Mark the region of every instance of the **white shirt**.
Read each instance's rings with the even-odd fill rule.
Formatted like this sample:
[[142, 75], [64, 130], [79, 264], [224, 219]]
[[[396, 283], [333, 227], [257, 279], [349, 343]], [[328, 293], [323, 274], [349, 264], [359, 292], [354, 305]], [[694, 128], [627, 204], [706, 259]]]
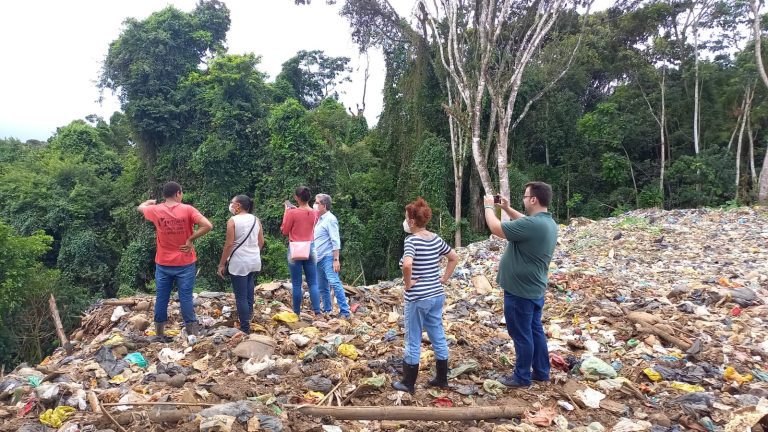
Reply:
[[[235, 235], [233, 249], [242, 243], [240, 247], [235, 250], [229, 261], [229, 265], [228, 270], [231, 275], [240, 276], [246, 276], [250, 273], [260, 271], [261, 269], [260, 249], [258, 243], [258, 235], [261, 228], [260, 223], [253, 214], [240, 214], [232, 217], [234, 223]], [[253, 225], [253, 229], [247, 239], [246, 236]], [[253, 224], [256, 219], [255, 227]]]

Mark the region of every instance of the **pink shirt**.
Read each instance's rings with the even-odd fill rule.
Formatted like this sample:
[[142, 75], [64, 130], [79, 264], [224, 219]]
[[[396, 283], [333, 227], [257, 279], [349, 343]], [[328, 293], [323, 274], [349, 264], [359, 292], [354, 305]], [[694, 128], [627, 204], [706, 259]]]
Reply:
[[180, 248], [194, 232], [194, 225], [202, 219], [202, 214], [195, 208], [186, 204], [179, 204], [171, 206], [161, 203], [140, 208], [145, 218], [153, 223], [156, 227], [157, 247], [155, 262], [160, 265], [171, 266], [184, 266], [196, 262], [196, 256], [194, 248], [189, 252], [182, 252]]
[[284, 215], [283, 221], [281, 227], [282, 234], [289, 237], [289, 241], [314, 241], [314, 227], [320, 215], [314, 210], [308, 210], [297, 208], [290, 208]]

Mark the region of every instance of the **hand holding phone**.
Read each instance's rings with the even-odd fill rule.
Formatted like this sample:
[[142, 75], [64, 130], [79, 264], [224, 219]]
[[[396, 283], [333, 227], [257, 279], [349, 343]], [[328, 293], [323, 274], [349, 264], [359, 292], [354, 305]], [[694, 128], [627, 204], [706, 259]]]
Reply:
[[297, 207], [288, 200], [287, 199], [284, 203], [285, 209], [288, 209], [295, 208]]
[[501, 204], [501, 196], [497, 194], [498, 195], [494, 195], [494, 204]]

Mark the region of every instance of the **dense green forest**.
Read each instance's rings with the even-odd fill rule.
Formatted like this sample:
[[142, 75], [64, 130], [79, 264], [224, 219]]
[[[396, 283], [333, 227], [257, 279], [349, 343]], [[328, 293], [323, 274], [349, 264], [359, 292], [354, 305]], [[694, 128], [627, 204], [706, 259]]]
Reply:
[[[253, 196], [267, 233], [261, 281], [287, 277], [286, 245], [279, 233], [284, 201], [299, 184], [332, 195], [342, 232], [342, 278], [349, 283], [364, 284], [396, 276], [403, 237], [401, 226], [404, 203], [422, 195], [435, 210], [431, 228], [447, 239], [464, 244], [487, 237], [481, 211], [482, 194], [500, 189], [519, 204], [524, 182], [541, 179], [554, 185], [553, 213], [561, 223], [575, 216], [600, 218], [644, 207], [682, 208], [756, 203], [766, 147], [766, 88], [756, 62], [751, 3], [740, 1], [621, 1], [605, 11], [589, 12], [582, 6], [561, 9], [541, 38], [532, 43], [529, 31], [543, 21], [539, 1], [512, 1], [518, 12], [496, 22], [499, 38], [482, 38], [480, 2], [467, 4], [446, 0], [440, 4], [456, 5], [455, 14], [438, 15], [419, 7], [412, 20], [405, 20], [381, 0], [348, 0], [340, 7], [361, 50], [382, 49], [387, 63], [383, 113], [372, 129], [364, 119], [364, 105], [355, 111], [339, 104], [332, 89], [349, 77], [349, 58], [328, 56], [320, 51], [302, 51], [284, 62], [282, 72], [271, 81], [259, 68], [259, 54], [228, 55], [225, 41], [231, 18], [223, 2], [207, 0], [188, 13], [169, 6], [143, 20], [127, 19], [119, 37], [110, 43], [98, 86], [119, 96], [122, 108], [108, 119], [91, 116], [63, 125], [45, 141], [0, 140], [0, 363], [11, 366], [23, 360], [38, 361], [56, 343], [45, 300], [51, 292], [58, 298], [66, 327], [77, 324], [79, 313], [95, 298], [153, 292], [154, 228], [134, 209], [141, 201], [156, 197], [165, 180], [183, 184], [185, 201], [199, 208], [214, 224], [214, 231], [195, 242], [199, 260], [198, 290], [225, 290], [228, 285], [214, 274], [224, 240], [229, 198], [242, 192]], [[440, 39], [455, 25], [458, 40]]]

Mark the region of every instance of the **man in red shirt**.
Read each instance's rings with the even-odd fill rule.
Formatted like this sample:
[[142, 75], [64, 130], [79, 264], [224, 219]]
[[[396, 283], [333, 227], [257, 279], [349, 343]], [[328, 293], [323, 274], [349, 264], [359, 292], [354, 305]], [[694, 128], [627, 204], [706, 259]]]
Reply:
[[[193, 304], [193, 291], [196, 275], [196, 257], [193, 241], [207, 233], [213, 228], [212, 223], [195, 208], [182, 202], [183, 193], [180, 185], [175, 182], [169, 182], [163, 186], [164, 203], [157, 204], [155, 200], [147, 200], [138, 206], [138, 210], [155, 225], [157, 250], [155, 258], [156, 266], [156, 299], [154, 311], [154, 319], [157, 336], [161, 340], [166, 340], [164, 332], [165, 323], [168, 319], [167, 309], [174, 282], [178, 290], [182, 316], [188, 334], [197, 335], [199, 331]], [[194, 230], [194, 225], [198, 225], [197, 231]]]

